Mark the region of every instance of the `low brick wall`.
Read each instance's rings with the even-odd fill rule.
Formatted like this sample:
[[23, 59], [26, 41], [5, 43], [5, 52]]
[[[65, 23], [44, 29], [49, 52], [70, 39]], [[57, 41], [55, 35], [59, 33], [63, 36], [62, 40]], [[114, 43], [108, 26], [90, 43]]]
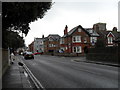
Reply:
[[71, 57], [84, 56], [84, 54], [80, 54], [72, 53], [55, 53], [56, 56], [60, 56]]
[[43, 54], [50, 55], [60, 56], [69, 57], [75, 57], [80, 56], [84, 56], [84, 54], [80, 54], [72, 53], [45, 53]]
[[118, 47], [105, 47], [103, 48], [91, 48], [89, 49], [87, 54], [86, 57], [87, 60], [99, 61], [110, 62], [114, 63], [118, 63], [118, 56], [120, 59], [120, 53], [117, 52], [120, 52], [120, 50], [118, 50]]

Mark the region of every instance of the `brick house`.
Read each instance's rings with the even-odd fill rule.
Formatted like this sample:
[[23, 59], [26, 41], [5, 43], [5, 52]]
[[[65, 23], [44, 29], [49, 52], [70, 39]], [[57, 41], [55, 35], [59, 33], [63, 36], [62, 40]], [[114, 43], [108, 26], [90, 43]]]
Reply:
[[46, 38], [45, 36], [44, 45], [44, 52], [46, 53], [50, 53], [57, 52], [59, 49], [59, 44], [60, 36], [57, 34], [49, 34]]
[[85, 49], [90, 47], [94, 45], [97, 40], [97, 38], [100, 36], [91, 28], [84, 28], [80, 25], [79, 25], [75, 27], [71, 30], [68, 32], [68, 29], [67, 24], [64, 30], [64, 34], [62, 38], [61, 36], [60, 43], [60, 50], [61, 50], [66, 53], [84, 53]]
[[113, 28], [113, 30], [107, 30], [106, 27], [106, 23], [98, 23], [93, 25], [93, 30], [94, 30], [98, 33], [100, 37], [97, 39], [101, 39], [105, 45], [106, 47], [111, 46], [116, 46], [117, 44], [112, 41], [116, 40], [119, 36], [120, 38], [120, 32], [118, 32], [116, 27]]
[[115, 40], [115, 37], [111, 31], [109, 33], [108, 31], [107, 38], [107, 43], [106, 41], [107, 46], [113, 46], [113, 40]]
[[112, 41], [116, 40], [118, 40], [116, 39], [120, 37], [120, 32], [118, 32], [116, 27], [114, 27], [112, 31], [107, 31], [106, 38], [107, 36], [106, 42], [106, 46], [116, 46], [117, 44]]
[[34, 51], [34, 40], [32, 43], [28, 45], [29, 51], [32, 52]]

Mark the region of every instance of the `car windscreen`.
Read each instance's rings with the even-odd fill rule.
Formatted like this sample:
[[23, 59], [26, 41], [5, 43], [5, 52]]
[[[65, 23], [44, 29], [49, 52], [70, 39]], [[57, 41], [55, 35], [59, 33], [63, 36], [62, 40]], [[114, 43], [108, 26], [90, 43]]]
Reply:
[[34, 54], [32, 52], [28, 52], [25, 54]]

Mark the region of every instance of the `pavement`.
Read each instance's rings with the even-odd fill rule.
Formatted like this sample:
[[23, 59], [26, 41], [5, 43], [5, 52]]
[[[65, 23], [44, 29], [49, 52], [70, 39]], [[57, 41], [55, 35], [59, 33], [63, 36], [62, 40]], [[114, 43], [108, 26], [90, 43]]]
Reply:
[[19, 59], [15, 59], [17, 60], [14, 60], [14, 63], [10, 65], [8, 69], [4, 75], [2, 79], [2, 88], [3, 90], [10, 89], [10, 90], [14, 89], [14, 90], [18, 89], [22, 89], [23, 90], [27, 88], [32, 89], [32, 86], [26, 74], [25, 73], [25, 72], [22, 66], [18, 65]]
[[116, 63], [108, 62], [101, 61], [97, 60], [99, 61], [88, 60], [84, 57], [79, 58], [81, 57], [79, 57], [74, 59], [73, 60], [73, 61], [80, 62], [91, 63], [96, 64], [105, 65], [117, 67], [120, 67], [120, 64]]
[[[2, 86], [3, 90], [8, 89], [13, 90], [11, 89], [16, 89], [14, 90], [18, 89], [22, 89], [23, 90], [27, 88], [30, 90], [31, 89], [32, 90], [33, 89], [33, 85], [30, 83], [29, 79], [26, 75], [24, 70], [22, 66], [18, 65], [18, 62], [20, 62], [20, 60], [16, 58], [16, 59], [13, 64], [11, 64], [9, 68], [4, 75], [2, 79]], [[119, 65], [117, 64], [107, 63], [103, 62], [89, 61], [84, 58], [86, 57], [82, 57], [80, 60], [80, 57], [76, 57], [76, 58], [73, 57], [72, 59], [77, 62], [83, 62], [90, 63], [101, 64], [113, 66], [119, 67]]]

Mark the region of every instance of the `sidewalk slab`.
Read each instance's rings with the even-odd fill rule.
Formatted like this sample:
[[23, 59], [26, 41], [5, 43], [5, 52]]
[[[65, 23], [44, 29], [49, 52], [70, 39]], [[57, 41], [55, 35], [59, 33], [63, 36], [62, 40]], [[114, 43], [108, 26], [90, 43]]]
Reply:
[[91, 63], [104, 65], [112, 66], [116, 67], [120, 67], [120, 65], [116, 63], [104, 62], [105, 61], [101, 62], [103, 61], [99, 62], [101, 61], [96, 61], [88, 60], [84, 57], [82, 58], [77, 58], [73, 59], [74, 61], [79, 62]]
[[92, 63], [104, 65], [112, 66], [116, 67], [120, 67], [120, 65], [118, 64], [113, 63], [105, 62], [93, 61], [87, 60], [84, 62], [88, 63]]
[[25, 75], [24, 72], [21, 72], [22, 67], [18, 65], [19, 60], [17, 58], [14, 62], [14, 64], [11, 64], [11, 65], [4, 75], [2, 79], [2, 86], [3, 90], [8, 88], [9, 89], [13, 88], [16, 89], [14, 88], [18, 89], [21, 88], [19, 89], [30, 88], [28, 89], [32, 88], [30, 83], [28, 79]]
[[18, 65], [17, 67], [17, 62], [13, 62], [15, 63], [9, 67], [9, 68], [3, 77], [2, 82], [2, 83], [3, 86], [1, 87], [6, 88], [24, 88], [22, 86], [20, 74], [19, 69]]

